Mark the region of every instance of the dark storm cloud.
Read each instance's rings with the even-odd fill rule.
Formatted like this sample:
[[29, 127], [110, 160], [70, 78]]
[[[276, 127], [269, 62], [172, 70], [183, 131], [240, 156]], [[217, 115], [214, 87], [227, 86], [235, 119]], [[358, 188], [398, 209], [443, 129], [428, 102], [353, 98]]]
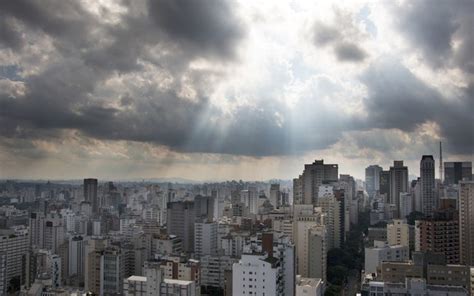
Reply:
[[[19, 139], [26, 150], [35, 149], [28, 140], [56, 138], [61, 139], [65, 130], [77, 130], [79, 134], [99, 139], [149, 142], [167, 146], [176, 151], [193, 152], [208, 152], [258, 156], [302, 153], [309, 150], [326, 148], [338, 141], [344, 131], [393, 128], [410, 131], [426, 121], [436, 121], [453, 151], [472, 153], [472, 117], [468, 111], [473, 109], [473, 87], [465, 89], [459, 98], [446, 98], [426, 85], [398, 63], [375, 63], [362, 78], [370, 93], [364, 102], [368, 117], [363, 119], [348, 116], [336, 106], [332, 108], [324, 105], [316, 95], [306, 93], [289, 112], [286, 103], [270, 98], [248, 105], [240, 106], [226, 112], [212, 105], [209, 97], [214, 81], [221, 73], [190, 69], [189, 64], [199, 57], [212, 62], [235, 62], [238, 58], [236, 49], [240, 40], [245, 37], [245, 30], [227, 1], [152, 1], [144, 3], [142, 10], [130, 8], [117, 25], [104, 23], [83, 9], [77, 1], [0, 1], [0, 22], [7, 25], [0, 29], [0, 39], [3, 45], [18, 49], [35, 39], [25, 40], [33, 35], [51, 38], [56, 51], [50, 56], [45, 57], [49, 62], [37, 72], [21, 79], [25, 89], [24, 95], [14, 97], [8, 94], [0, 94], [0, 146], [16, 153], [14, 140]], [[367, 58], [367, 53], [355, 42], [359, 37], [350, 20], [344, 19], [339, 26], [315, 25], [314, 41], [317, 46], [330, 46], [340, 61], [358, 62]], [[116, 77], [134, 80], [128, 84], [123, 82], [124, 91], [112, 89], [113, 101], [102, 99], [99, 89]], [[161, 80], [138, 77], [147, 65], [168, 77], [169, 87], [160, 87]], [[459, 55], [459, 63], [473, 57], [467, 50]], [[190, 98], [182, 94], [181, 90], [191, 88], [196, 94]], [[142, 80], [148, 81], [134, 88]], [[129, 6], [138, 3], [130, 0]]]
[[[87, 36], [97, 22], [95, 22], [93, 17], [82, 7], [79, 1], [60, 1], [48, 0], [42, 1], [17, 0], [13, 1], [0, 1], [0, 17], [4, 20], [5, 30], [11, 33], [16, 33], [16, 38], [20, 38], [23, 32], [18, 32], [15, 28], [19, 25], [15, 22], [19, 22], [26, 26], [33, 31], [40, 30], [53, 37], [60, 39], [58, 45], [59, 46], [71, 43], [75, 46], [87, 46], [81, 42], [87, 41]], [[9, 44], [14, 47], [14, 43]]]
[[368, 117], [361, 122], [368, 128], [374, 128], [389, 129], [394, 128], [409, 132], [426, 122], [432, 121], [439, 125], [442, 135], [447, 141], [447, 145], [451, 152], [463, 154], [469, 154], [474, 152], [474, 130], [472, 110], [474, 110], [474, 104], [472, 86], [462, 89], [458, 97], [445, 98], [436, 90], [428, 86], [414, 75], [406, 68], [396, 61], [388, 59], [383, 62], [379, 61], [371, 66], [364, 75], [362, 79], [369, 91], [368, 96], [364, 101]]
[[343, 61], [351, 61], [355, 62], [364, 60], [367, 56], [366, 52], [356, 45], [351, 43], [341, 43], [337, 45], [336, 44], [335, 50], [338, 60]]
[[15, 24], [13, 19], [0, 14], [0, 48], [4, 47], [11, 48], [16, 50], [20, 49], [23, 45], [23, 39], [19, 30]]
[[[474, 26], [474, 2], [469, 0], [437, 1], [421, 0], [423, 1], [413, 1], [397, 9], [396, 12], [399, 16], [399, 27], [415, 47], [421, 49], [424, 58], [436, 67], [449, 66], [449, 63], [453, 61], [455, 65], [473, 74], [474, 72], [474, 61], [472, 52], [474, 51], [474, 35], [471, 30]], [[455, 48], [455, 43], [458, 43]]]
[[334, 24], [330, 25], [319, 22], [315, 22], [312, 31], [314, 44], [318, 47], [329, 47], [334, 53], [337, 59], [342, 62], [362, 62], [368, 55], [364, 49], [357, 44], [357, 42], [362, 40], [363, 36], [357, 27], [352, 22], [352, 18], [350, 15], [346, 15], [336, 11], [336, 20]]
[[240, 26], [239, 21], [233, 14], [229, 2], [208, 0], [203, 1], [187, 0], [180, 0], [176, 1], [170, 0], [149, 0], [149, 8], [152, 19], [167, 35], [177, 39], [190, 45], [196, 50], [204, 49], [220, 56], [227, 57], [234, 55], [236, 42], [243, 36], [243, 30]]
[[[182, 75], [186, 74], [197, 91], [204, 87], [204, 77], [209, 73], [191, 73], [188, 68], [188, 63], [199, 56], [208, 59], [231, 60], [235, 58], [234, 51], [245, 30], [226, 2], [164, 1], [151, 1], [143, 6], [144, 10], [128, 8], [131, 12], [123, 16], [119, 25], [111, 25], [102, 23], [80, 6], [80, 2], [74, 1], [1, 1], [0, 6], [1, 19], [6, 25], [1, 32], [2, 42], [13, 49], [21, 46], [19, 36], [31, 33], [52, 37], [57, 54], [41, 73], [29, 76], [24, 79], [26, 91], [24, 96], [14, 98], [7, 94], [0, 98], [0, 120], [5, 123], [2, 127], [2, 137], [40, 137], [52, 130], [76, 129], [88, 135], [103, 139], [120, 139], [155, 142], [175, 148], [179, 147], [192, 130], [198, 116], [207, 103], [206, 94], [198, 93], [196, 102], [177, 96], [177, 90], [182, 87]], [[139, 61], [150, 63], [172, 75], [174, 90], [161, 90], [151, 86], [149, 90], [142, 90], [143, 97], [128, 95], [117, 98], [126, 111], [107, 106], [93, 95], [97, 87], [116, 72], [125, 73], [142, 69]], [[23, 27], [23, 33], [16, 30], [18, 23]], [[134, 5], [139, 2], [134, 2], [127, 5]]]

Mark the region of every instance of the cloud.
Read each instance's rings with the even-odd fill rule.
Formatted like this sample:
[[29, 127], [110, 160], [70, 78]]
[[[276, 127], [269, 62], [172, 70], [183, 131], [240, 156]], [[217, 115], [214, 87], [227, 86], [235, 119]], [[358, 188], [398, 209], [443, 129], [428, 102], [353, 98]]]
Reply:
[[474, 61], [472, 53], [474, 42], [474, 37], [472, 33], [474, 8], [474, 2], [465, 0], [445, 1], [441, 1], [434, 4], [432, 1], [424, 0], [407, 3], [396, 8], [395, 12], [400, 16], [398, 20], [398, 26], [415, 48], [420, 49], [424, 57], [433, 67], [441, 67], [445, 66], [450, 67], [453, 65], [462, 69], [474, 75]]
[[368, 57], [368, 53], [357, 43], [362, 43], [363, 40], [367, 38], [366, 34], [356, 25], [352, 14], [336, 9], [334, 9], [334, 19], [332, 23], [323, 22], [318, 20], [313, 24], [312, 31], [314, 44], [319, 47], [329, 47], [334, 53], [337, 59], [342, 62], [362, 62]]
[[217, 2], [210, 0], [196, 2], [192, 0], [180, 0], [176, 1], [168, 0], [159, 0], [157, 1], [149, 0], [149, 11], [152, 21], [169, 36], [179, 42], [191, 47], [197, 51], [207, 51], [225, 58], [234, 57], [237, 43], [244, 36], [244, 29], [237, 17], [234, 14], [235, 7], [230, 7], [231, 3], [224, 1]]
[[472, 123], [472, 112], [474, 105], [472, 86], [465, 88], [461, 88], [458, 97], [444, 98], [435, 88], [431, 87], [418, 78], [408, 69], [395, 60], [388, 57], [371, 65], [361, 78], [368, 88], [368, 97], [364, 100], [367, 116], [363, 121], [363, 125], [385, 129], [395, 128], [409, 132], [427, 122], [436, 122], [439, 126], [442, 138], [446, 139], [448, 147], [453, 153], [467, 154], [474, 153], [474, 127]]
[[[113, 3], [62, 1], [30, 1], [0, 2], [0, 155], [11, 167], [28, 165], [33, 159], [55, 167], [67, 162], [68, 153], [57, 152], [67, 146], [76, 165], [89, 158], [98, 167], [113, 159], [132, 167], [138, 175], [140, 167], [150, 169], [145, 159], [159, 154], [160, 169], [178, 162], [184, 168], [193, 161], [203, 166], [217, 157], [219, 166], [229, 167], [240, 161], [264, 163], [267, 158], [286, 159], [301, 155], [310, 156], [320, 152], [350, 158], [355, 154], [370, 160], [370, 153], [391, 158], [389, 151], [405, 145], [415, 147], [413, 153], [425, 153], [433, 139], [443, 139], [448, 152], [472, 156], [474, 134], [470, 110], [474, 109], [474, 84], [470, 78], [472, 63], [472, 42], [467, 14], [470, 6], [463, 2], [457, 6], [434, 11], [433, 15], [447, 17], [442, 20], [420, 15], [426, 5], [417, 3], [392, 10], [393, 15], [415, 23], [413, 28], [397, 24], [397, 31], [424, 54], [421, 64], [429, 63], [428, 71], [408, 62], [417, 57], [417, 51], [406, 52], [396, 47], [390, 49], [390, 56], [374, 43], [392, 44], [378, 18], [371, 15], [380, 11], [373, 7], [364, 17], [364, 22], [371, 22], [377, 34], [368, 34], [356, 16], [358, 11], [331, 8], [327, 13], [335, 17], [329, 20], [284, 4], [273, 16], [267, 6], [259, 6], [262, 17], [256, 20], [253, 6], [245, 2], [219, 1], [124, 1]], [[447, 71], [454, 68], [462, 70], [456, 84], [448, 79], [449, 92], [442, 92], [436, 82], [428, 79], [433, 71]], [[311, 41], [307, 42], [307, 27], [306, 19], [311, 25]], [[350, 149], [363, 151], [361, 156]], [[442, 36], [430, 36], [439, 31]]]
[[351, 61], [355, 62], [364, 60], [367, 56], [367, 53], [360, 48], [356, 45], [351, 43], [341, 43], [341, 44], [336, 45], [335, 50], [337, 58], [341, 61]]

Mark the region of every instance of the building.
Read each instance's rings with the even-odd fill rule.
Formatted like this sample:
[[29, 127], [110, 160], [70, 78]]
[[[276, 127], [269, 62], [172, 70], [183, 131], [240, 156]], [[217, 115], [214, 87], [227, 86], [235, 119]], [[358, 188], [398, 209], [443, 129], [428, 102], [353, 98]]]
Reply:
[[369, 196], [369, 198], [373, 198], [380, 190], [380, 174], [383, 170], [381, 166], [375, 165], [371, 165], [365, 169], [365, 187], [366, 191]]
[[121, 293], [123, 288], [123, 269], [122, 256], [119, 248], [114, 248], [110, 247], [101, 252], [100, 263], [100, 295], [112, 295]]
[[272, 205], [276, 208], [280, 207], [281, 203], [281, 199], [280, 184], [271, 184], [270, 187], [270, 198], [269, 200]]
[[303, 180], [301, 176], [298, 178], [294, 178], [293, 181], [293, 204], [304, 204], [303, 182]]
[[284, 295], [294, 295], [296, 270], [295, 263], [295, 247], [288, 236], [280, 233], [272, 232], [265, 232], [267, 233], [262, 233], [250, 238], [244, 248], [244, 254], [263, 254], [269, 258], [278, 259], [279, 284], [282, 288]]
[[298, 296], [323, 296], [324, 294], [324, 285], [323, 281], [319, 278], [303, 278], [299, 276], [297, 276], [296, 282], [296, 286], [295, 295]]
[[197, 258], [206, 255], [217, 255], [217, 246], [218, 222], [211, 222], [205, 221], [207, 222], [195, 222], [194, 242], [195, 254]]
[[71, 277], [75, 277], [78, 285], [84, 282], [84, 274], [85, 268], [84, 264], [85, 260], [85, 246], [86, 242], [82, 236], [72, 236], [69, 240], [68, 265], [69, 269], [68, 270], [68, 275]]
[[400, 245], [410, 247], [411, 244], [410, 239], [411, 237], [410, 232], [412, 232], [411, 227], [405, 220], [401, 219], [394, 219], [391, 223], [387, 224], [387, 241], [390, 246]]
[[232, 292], [233, 295], [270, 295], [281, 296], [285, 295], [284, 290], [283, 283], [281, 279], [281, 267], [280, 262], [277, 258], [268, 256], [265, 254], [243, 254], [238, 263], [234, 263], [232, 271], [232, 281], [233, 285]]
[[239, 260], [238, 259], [228, 256], [205, 255], [200, 258], [201, 270], [201, 285], [207, 287], [212, 287], [217, 288], [224, 289], [225, 281], [225, 272], [232, 272], [232, 265]]
[[7, 274], [7, 252], [3, 251], [1, 252], [0, 253], [0, 295], [5, 295], [7, 291], [7, 280], [6, 282]]
[[437, 207], [437, 200], [435, 194], [435, 161], [432, 155], [423, 155], [420, 164], [420, 174], [421, 196], [421, 205], [422, 213], [427, 217], [431, 217], [436, 209]]
[[298, 274], [304, 277], [309, 277], [309, 229], [315, 226], [319, 226], [324, 225], [324, 219], [325, 213], [315, 211], [312, 205], [301, 205], [297, 207], [295, 206], [293, 237], [296, 246], [297, 274]]
[[84, 195], [84, 200], [90, 204], [92, 208], [92, 212], [95, 214], [99, 213], [100, 203], [99, 205], [98, 193], [98, 179], [89, 178], [88, 179], [84, 179], [83, 183]]
[[169, 255], [180, 254], [183, 250], [182, 240], [175, 235], [162, 234], [152, 235], [151, 251], [152, 255], [156, 254], [165, 255]]
[[169, 279], [164, 279], [160, 286], [160, 296], [173, 296], [177, 295], [182, 296], [196, 296], [196, 286], [194, 282], [192, 281], [179, 280]]
[[312, 226], [308, 231], [308, 239], [309, 243], [308, 248], [310, 254], [309, 259], [309, 268], [308, 273], [311, 278], [317, 278], [325, 282], [326, 282], [327, 253], [327, 234], [326, 227], [323, 225]]
[[472, 181], [472, 162], [444, 162], [444, 185], [453, 185], [457, 184], [461, 181], [465, 180], [468, 181]]
[[186, 201], [181, 202], [171, 202], [167, 204], [167, 232], [171, 235], [175, 235], [181, 239], [183, 243], [183, 251], [188, 252], [194, 252], [194, 231], [195, 219], [194, 202]]
[[381, 171], [380, 173], [379, 190], [379, 194], [381, 195], [385, 195], [386, 197], [386, 199], [384, 199], [384, 202], [389, 202], [390, 200], [390, 171]]
[[460, 242], [460, 258], [461, 264], [474, 265], [474, 181], [460, 181], [459, 184], [459, 230], [460, 234], [459, 238]]
[[379, 274], [378, 278], [385, 282], [396, 283], [401, 283], [405, 282], [406, 278], [422, 278], [426, 280], [428, 284], [448, 286], [450, 285], [463, 287], [467, 289], [470, 287], [470, 266], [451, 264], [446, 264], [446, 260], [442, 254], [430, 252], [416, 252], [412, 254], [413, 260], [401, 262], [382, 262], [381, 267], [381, 274]]
[[217, 219], [217, 198], [211, 196], [207, 196], [197, 195], [194, 199], [194, 205], [196, 220], [199, 221], [213, 221]]
[[409, 258], [409, 248], [406, 246], [399, 246], [401, 245], [394, 246], [390, 246], [385, 242], [380, 242], [376, 241], [374, 244], [374, 247], [365, 248], [365, 274], [377, 274], [382, 262], [391, 261], [407, 261]]
[[447, 209], [435, 212], [432, 218], [421, 220], [417, 220], [415, 223], [415, 235], [416, 239], [415, 246], [415, 251], [441, 253], [445, 256], [447, 264], [459, 264], [460, 260], [459, 226], [458, 212], [454, 209]]
[[409, 214], [413, 212], [413, 203], [414, 205], [413, 198], [413, 194], [410, 192], [406, 193], [400, 193], [400, 218], [406, 218]]
[[395, 205], [395, 209], [394, 218], [400, 218], [400, 193], [408, 192], [408, 167], [404, 166], [403, 161], [394, 161], [394, 165], [390, 167], [389, 174], [389, 189], [390, 187], [389, 193], [390, 203]]
[[[318, 194], [319, 188], [323, 183], [332, 182], [336, 182], [338, 179], [338, 164], [324, 164], [324, 160], [316, 160], [311, 164], [306, 164], [302, 175], [299, 176], [296, 185], [294, 179], [294, 189], [301, 190], [303, 199], [302, 197], [303, 204], [315, 204], [318, 198]], [[297, 197], [297, 201], [301, 198]]]
[[402, 295], [419, 295], [442, 296], [450, 295], [451, 296], [465, 296], [469, 295], [468, 291], [465, 288], [457, 286], [443, 286], [431, 285], [427, 284], [425, 279], [413, 278], [407, 278], [404, 283], [391, 283], [376, 281], [371, 281], [369, 284], [369, 288], [368, 295], [373, 296]]
[[317, 206], [321, 208], [323, 213], [326, 214], [324, 225], [325, 223], [327, 230], [327, 244], [328, 250], [334, 248], [339, 248], [343, 243], [345, 238], [346, 214], [348, 214], [346, 211], [344, 194], [340, 191], [334, 192], [332, 186], [325, 185], [320, 187], [318, 200], [317, 201]]
[[160, 296], [161, 284], [164, 280], [163, 270], [162, 270], [160, 262], [156, 261], [156, 262], [150, 261], [145, 263], [144, 268], [144, 274], [146, 278], [146, 296]]
[[126, 279], [124, 279], [124, 283], [123, 292], [124, 296], [147, 296], [147, 278], [142, 276], [131, 276]]
[[200, 267], [200, 262], [194, 259], [188, 259], [184, 257], [166, 257], [161, 259], [160, 266], [163, 271], [163, 277], [166, 279], [171, 279], [189, 281], [194, 281], [196, 289], [196, 294], [200, 295], [201, 276]]
[[24, 272], [25, 274], [25, 263], [26, 259], [29, 249], [29, 238], [28, 233], [12, 230], [14, 229], [2, 229], [0, 232], [0, 253], [6, 253], [6, 273], [5, 278], [7, 285], [12, 278], [18, 278], [23, 283], [25, 280]]

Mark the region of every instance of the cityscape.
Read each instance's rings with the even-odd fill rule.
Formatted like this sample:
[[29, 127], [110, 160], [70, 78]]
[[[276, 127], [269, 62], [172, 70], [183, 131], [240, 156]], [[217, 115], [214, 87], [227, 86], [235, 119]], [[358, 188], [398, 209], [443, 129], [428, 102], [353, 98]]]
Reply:
[[0, 296], [465, 296], [474, 295], [474, 26], [474, 0], [317, 1], [271, 0], [5, 0], [0, 2]]

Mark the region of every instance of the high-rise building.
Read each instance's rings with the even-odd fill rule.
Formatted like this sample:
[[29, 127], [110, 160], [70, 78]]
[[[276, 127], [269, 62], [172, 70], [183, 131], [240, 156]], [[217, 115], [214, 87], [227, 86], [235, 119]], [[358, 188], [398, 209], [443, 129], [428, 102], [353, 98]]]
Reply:
[[389, 196], [391, 204], [395, 205], [395, 211], [394, 215], [396, 219], [400, 217], [400, 193], [408, 192], [408, 167], [404, 166], [403, 161], [394, 161], [394, 165], [390, 169], [390, 177], [389, 182], [390, 192]]
[[124, 279], [123, 288], [123, 292], [124, 296], [148, 296], [146, 288], [147, 288], [147, 278], [142, 276], [136, 276], [134, 275]]
[[304, 204], [303, 184], [303, 180], [301, 176], [298, 178], [294, 178], [293, 181], [293, 204]]
[[402, 218], [406, 218], [409, 214], [413, 212], [413, 197], [414, 193], [410, 192], [403, 192], [405, 193], [400, 193], [400, 217]]
[[397, 262], [406, 261], [409, 259], [409, 246], [394, 245], [396, 246], [390, 246], [385, 242], [374, 241], [374, 247], [365, 248], [365, 274], [377, 273], [380, 268], [381, 263], [385, 261], [399, 261]]
[[303, 204], [316, 204], [318, 196], [318, 192], [319, 188], [323, 183], [328, 182], [334, 182], [338, 180], [338, 164], [324, 164], [324, 160], [316, 160], [311, 164], [306, 164], [302, 175], [299, 176], [298, 180], [294, 179], [294, 189], [300, 190], [298, 188], [300, 182], [302, 186]]
[[217, 255], [217, 238], [218, 222], [212, 222], [206, 221], [204, 222], [195, 222], [194, 243], [195, 254], [197, 258], [206, 255]]
[[11, 279], [16, 278], [20, 280], [23, 283], [25, 279], [24, 275], [25, 271], [25, 265], [26, 257], [28, 253], [29, 249], [29, 237], [27, 232], [22, 232], [9, 229], [3, 230], [3, 228], [0, 232], [0, 252], [7, 253], [6, 262], [6, 280], [7, 286]]
[[83, 185], [84, 193], [84, 200], [90, 204], [92, 208], [92, 211], [94, 214], [99, 213], [99, 206], [100, 208], [97, 191], [98, 187], [98, 179], [88, 178], [88, 179], [84, 179]]
[[118, 295], [122, 292], [123, 286], [123, 266], [121, 253], [119, 248], [106, 248], [102, 253], [100, 259], [100, 295]]
[[436, 209], [437, 207], [437, 203], [435, 195], [435, 163], [434, 159], [432, 155], [423, 155], [420, 164], [421, 203], [422, 207], [422, 213], [427, 217], [431, 217]]
[[231, 272], [233, 263], [237, 262], [239, 260], [229, 256], [218, 256], [214, 254], [212, 255], [208, 255], [200, 257], [201, 271], [201, 285], [206, 287], [210, 287], [223, 289], [225, 284], [225, 273], [229, 271]]
[[444, 184], [449, 185], [459, 184], [458, 183], [463, 180], [472, 181], [472, 162], [444, 162]]
[[188, 201], [184, 201], [180, 202], [172, 202], [168, 203], [167, 208], [167, 233], [175, 235], [181, 239], [183, 243], [183, 250], [186, 252], [194, 252], [194, 233], [195, 215], [194, 202]]
[[375, 194], [376, 193], [380, 191], [380, 174], [383, 170], [381, 166], [375, 165], [370, 165], [372, 166], [368, 166], [365, 170], [365, 185], [367, 193], [371, 199]]
[[238, 263], [234, 263], [232, 273], [233, 295], [270, 295], [281, 296], [285, 295], [284, 291], [280, 260], [274, 257], [271, 257], [264, 254], [243, 254]]
[[410, 247], [410, 229], [411, 225], [407, 224], [406, 220], [398, 219], [394, 219], [391, 223], [387, 224], [387, 241], [390, 246], [400, 245]]
[[3, 251], [1, 251], [0, 254], [0, 295], [6, 295], [7, 289], [7, 283], [6, 279], [7, 275], [7, 252]]
[[385, 195], [386, 200], [385, 198], [384, 202], [389, 202], [390, 200], [390, 171], [381, 171], [379, 177], [380, 175], [379, 188], [379, 192], [381, 195]]
[[334, 193], [332, 186], [325, 185], [320, 187], [319, 191], [319, 195], [318, 199], [317, 206], [321, 208], [323, 213], [326, 215], [324, 221], [325, 226], [326, 224], [327, 236], [327, 246], [328, 250], [334, 248], [340, 248], [344, 242], [345, 234], [345, 225], [346, 217], [345, 202], [344, 195], [339, 191]]
[[271, 184], [270, 191], [270, 198], [269, 200], [272, 205], [276, 208], [280, 207], [281, 203], [281, 199], [280, 194], [281, 194], [280, 189], [280, 184]]
[[75, 282], [79, 284], [84, 282], [84, 273], [85, 251], [85, 239], [81, 236], [72, 236], [69, 240], [69, 256], [68, 260], [69, 266], [68, 275], [75, 278], [76, 280]]
[[434, 213], [432, 217], [422, 220], [417, 220], [415, 224], [415, 236], [416, 240], [415, 245], [415, 250], [427, 253], [428, 252], [434, 252], [444, 254], [447, 264], [459, 264], [460, 247], [459, 240], [459, 221], [458, 212], [454, 209], [444, 209]]
[[326, 282], [327, 253], [327, 234], [326, 227], [323, 225], [312, 226], [308, 231], [308, 239], [309, 243], [308, 247], [310, 255], [309, 258], [309, 269], [308, 273], [310, 278], [319, 278]]
[[461, 264], [470, 265], [474, 265], [474, 181], [459, 181], [459, 214], [460, 246], [460, 256]]
[[[320, 208], [316, 212], [312, 205], [301, 205], [295, 208], [293, 227], [293, 241], [295, 242], [296, 250], [296, 258], [297, 274], [298, 274], [304, 277], [309, 277], [309, 258], [313, 255], [309, 253], [310, 234], [309, 230], [314, 227], [323, 225], [327, 228], [329, 226], [323, 224], [327, 214], [323, 214]], [[327, 249], [329, 249], [329, 244], [327, 244]]]
[[197, 195], [194, 200], [195, 215], [197, 220], [202, 221], [212, 221], [215, 219], [215, 215], [217, 212], [217, 199], [211, 196], [205, 196]]

